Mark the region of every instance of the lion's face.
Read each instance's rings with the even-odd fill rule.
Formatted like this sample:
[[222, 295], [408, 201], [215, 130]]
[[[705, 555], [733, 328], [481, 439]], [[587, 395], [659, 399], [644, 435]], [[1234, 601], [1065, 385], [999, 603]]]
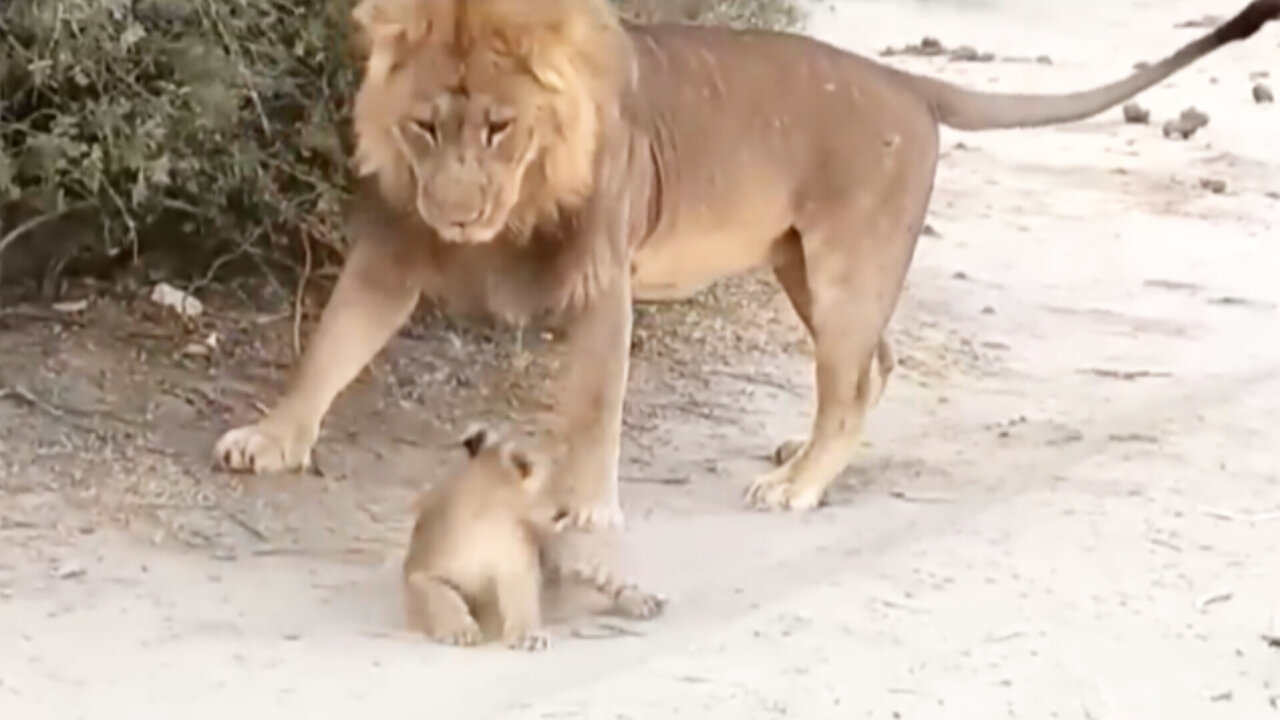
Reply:
[[364, 0], [355, 13], [369, 40], [370, 53], [354, 110], [359, 171], [379, 177], [383, 190], [396, 201], [410, 207], [444, 240], [465, 243], [490, 242], [509, 226], [524, 228], [561, 207], [581, 201], [591, 190], [601, 108], [613, 112], [619, 80], [629, 66], [625, 38], [606, 4], [597, 0]]
[[533, 80], [511, 71], [497, 58], [483, 58], [466, 64], [459, 82], [457, 73], [441, 74], [442, 67], [425, 68], [404, 78], [408, 97], [399, 116], [390, 119], [392, 134], [410, 168], [414, 192], [413, 204], [420, 217], [445, 240], [456, 242], [488, 242], [502, 230], [521, 197], [527, 169], [545, 151], [545, 139], [551, 135], [539, 90]]

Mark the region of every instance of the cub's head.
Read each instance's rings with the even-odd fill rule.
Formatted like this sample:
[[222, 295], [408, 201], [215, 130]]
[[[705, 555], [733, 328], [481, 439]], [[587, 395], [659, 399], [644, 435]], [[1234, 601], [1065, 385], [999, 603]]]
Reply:
[[561, 209], [581, 203], [592, 191], [594, 159], [605, 114], [616, 113], [620, 92], [633, 73], [630, 44], [607, 0], [362, 0], [353, 13], [368, 57], [354, 107], [357, 173], [376, 177], [389, 202], [412, 209], [445, 241], [477, 244], [493, 240], [506, 227], [524, 231]]
[[547, 476], [546, 464], [543, 459], [505, 440], [490, 428], [477, 424], [469, 429], [462, 439], [462, 444], [470, 460], [472, 476], [508, 486], [518, 487], [531, 497], [539, 497], [545, 487]]

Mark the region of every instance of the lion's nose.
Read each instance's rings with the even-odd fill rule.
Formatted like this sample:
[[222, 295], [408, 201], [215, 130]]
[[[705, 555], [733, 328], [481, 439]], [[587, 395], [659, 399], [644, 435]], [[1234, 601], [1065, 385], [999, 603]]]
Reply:
[[454, 224], [464, 224], [476, 221], [483, 213], [483, 195], [479, 185], [468, 183], [446, 182], [438, 185], [434, 190], [435, 200], [438, 207], [447, 218]]

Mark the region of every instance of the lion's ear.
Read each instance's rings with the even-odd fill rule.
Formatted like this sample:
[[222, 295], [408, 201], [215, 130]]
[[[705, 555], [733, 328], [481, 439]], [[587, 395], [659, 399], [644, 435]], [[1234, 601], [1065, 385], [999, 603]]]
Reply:
[[568, 81], [566, 77], [565, 67], [566, 63], [560, 52], [540, 46], [533, 46], [528, 54], [527, 59], [529, 70], [537, 81], [552, 92], [560, 93], [566, 90]]
[[352, 18], [360, 29], [367, 51], [366, 72], [370, 80], [378, 81], [386, 78], [401, 62], [410, 46], [420, 41], [428, 35], [432, 26], [432, 13], [438, 13], [451, 7], [451, 3], [416, 0], [363, 0], [352, 10]]

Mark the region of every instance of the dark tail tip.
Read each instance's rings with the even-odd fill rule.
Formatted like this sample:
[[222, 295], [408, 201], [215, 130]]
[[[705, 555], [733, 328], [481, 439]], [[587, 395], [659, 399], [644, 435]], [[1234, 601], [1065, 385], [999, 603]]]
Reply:
[[1254, 0], [1242, 11], [1214, 31], [1212, 35], [1219, 43], [1223, 44], [1248, 38], [1254, 34], [1265, 24], [1280, 17], [1280, 0]]

